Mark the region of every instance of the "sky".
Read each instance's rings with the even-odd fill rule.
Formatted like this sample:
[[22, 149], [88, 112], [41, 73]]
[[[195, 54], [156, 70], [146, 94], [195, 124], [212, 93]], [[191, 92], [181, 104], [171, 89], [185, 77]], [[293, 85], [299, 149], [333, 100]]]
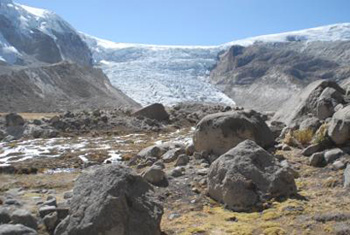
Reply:
[[51, 10], [57, 13], [78, 30], [97, 37], [117, 42], [139, 43], [169, 45], [216, 45], [253, 36], [297, 30], [331, 24], [350, 22], [350, 0], [14, 0], [18, 3]]

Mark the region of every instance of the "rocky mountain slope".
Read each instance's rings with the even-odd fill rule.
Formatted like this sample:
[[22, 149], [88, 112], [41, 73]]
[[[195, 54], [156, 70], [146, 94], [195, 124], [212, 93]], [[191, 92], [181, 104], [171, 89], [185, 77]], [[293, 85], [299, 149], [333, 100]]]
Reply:
[[91, 53], [84, 41], [80, 38], [78, 33], [67, 22], [51, 11], [34, 8], [18, 4], [10, 0], [0, 0], [0, 60], [4, 61], [9, 64], [29, 64], [37, 62], [56, 63], [64, 60], [68, 60], [83, 65], [92, 65], [92, 60]]
[[211, 72], [210, 76], [212, 83], [218, 87], [241, 106], [263, 110], [273, 111], [280, 107], [282, 103], [295, 94], [309, 83], [318, 79], [327, 79], [337, 81], [341, 81], [350, 77], [350, 41], [327, 41], [323, 42], [317, 41], [313, 42], [305, 41], [294, 41], [290, 42], [258, 43], [246, 47], [238, 46], [234, 46], [220, 56], [220, 59], [216, 67]]
[[115, 108], [123, 106], [134, 107], [140, 107], [137, 103], [112, 86], [108, 79], [100, 69], [74, 64], [66, 62], [62, 62], [57, 64], [14, 70], [10, 73], [0, 75], [1, 86], [0, 87], [0, 110], [3, 112], [12, 112], [16, 111], [27, 112], [48, 112], [92, 108]]

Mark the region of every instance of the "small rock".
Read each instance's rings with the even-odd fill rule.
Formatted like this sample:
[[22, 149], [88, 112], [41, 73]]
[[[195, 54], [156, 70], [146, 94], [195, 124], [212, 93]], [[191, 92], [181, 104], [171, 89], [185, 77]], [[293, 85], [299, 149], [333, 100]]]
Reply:
[[336, 160], [345, 155], [345, 154], [341, 149], [337, 148], [334, 148], [336, 149], [332, 149], [325, 152], [324, 157], [327, 163], [332, 163]]
[[6, 205], [10, 205], [21, 206], [22, 205], [18, 200], [10, 198], [9, 198], [5, 200], [4, 204]]
[[51, 213], [56, 211], [56, 207], [54, 206], [44, 206], [39, 209], [39, 214], [41, 218], [43, 218], [47, 215]]
[[209, 170], [206, 168], [205, 169], [201, 169], [197, 171], [197, 174], [202, 176], [206, 176], [207, 175]]
[[10, 222], [11, 218], [10, 219], [10, 214], [8, 210], [6, 208], [0, 207], [0, 224], [5, 224]]
[[195, 148], [193, 144], [191, 144], [187, 146], [185, 151], [188, 156], [192, 156], [194, 154], [195, 150]]
[[48, 231], [53, 232], [51, 231], [55, 231], [54, 230], [58, 224], [59, 220], [58, 221], [58, 216], [57, 212], [52, 212], [54, 213], [51, 213], [47, 215], [43, 218], [43, 221]]
[[291, 149], [291, 147], [285, 144], [283, 144], [282, 149], [284, 151], [290, 151]]
[[174, 177], [179, 177], [183, 175], [183, 172], [181, 167], [177, 167], [175, 168], [171, 171], [170, 175]]
[[164, 170], [165, 168], [165, 166], [162, 160], [160, 160], [156, 161], [154, 164], [153, 162], [153, 166], [155, 166], [159, 167]]
[[63, 198], [67, 200], [68, 199], [72, 198], [73, 196], [73, 191], [67, 191], [69, 192], [65, 192]]
[[18, 209], [14, 211], [11, 216], [11, 220], [13, 224], [21, 224], [34, 229], [36, 230], [38, 226], [37, 227], [37, 222], [36, 218], [32, 216], [32, 215], [29, 211], [22, 209]]
[[185, 154], [181, 154], [181, 156], [180, 154], [175, 164], [175, 166], [183, 166], [187, 165], [189, 161], [189, 157]]
[[342, 160], [336, 160], [332, 165], [335, 170], [338, 170], [345, 169], [346, 165]]
[[202, 157], [202, 156], [200, 152], [194, 152], [193, 157], [194, 155], [194, 158], [198, 160], [203, 158]]
[[314, 153], [309, 159], [310, 165], [316, 167], [323, 167], [327, 164], [326, 163], [324, 156], [324, 152], [316, 152], [318, 153]]
[[56, 198], [55, 199], [54, 197], [44, 202], [43, 205], [48, 206], [53, 206], [57, 207], [57, 203]]
[[209, 168], [210, 166], [211, 165], [206, 162], [203, 163], [201, 163], [200, 166], [204, 168]]
[[310, 145], [302, 151], [302, 155], [307, 156], [311, 156], [313, 154], [322, 150], [321, 148], [322, 148], [320, 144], [313, 144], [311, 145]]
[[181, 215], [174, 213], [173, 213], [169, 215], [168, 219], [171, 220], [175, 219], [180, 217]]
[[344, 171], [344, 187], [348, 188], [349, 186], [350, 188], [350, 164], [347, 164], [346, 169]]
[[169, 163], [174, 161], [177, 160], [178, 156], [182, 154], [184, 154], [184, 152], [185, 152], [183, 148], [174, 148], [176, 149], [172, 149], [166, 152], [162, 157], [162, 158], [165, 163]]
[[0, 234], [3, 235], [37, 235], [37, 232], [34, 230], [30, 228], [20, 224], [12, 225], [14, 224], [2, 224], [4, 225], [0, 225]]
[[167, 186], [167, 184], [165, 185], [165, 182], [167, 182], [165, 175], [165, 173], [162, 169], [161, 167], [156, 166], [152, 166], [142, 174], [143, 178], [153, 185], [160, 186]]
[[207, 180], [208, 179], [204, 178], [200, 180], [199, 183], [199, 184], [203, 186], [207, 185]]

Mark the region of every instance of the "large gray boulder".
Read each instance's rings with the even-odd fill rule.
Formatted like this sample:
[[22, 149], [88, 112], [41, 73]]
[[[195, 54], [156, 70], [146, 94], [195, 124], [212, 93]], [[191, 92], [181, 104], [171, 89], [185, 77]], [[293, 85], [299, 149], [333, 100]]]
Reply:
[[194, 134], [193, 140], [196, 151], [200, 152], [203, 151], [217, 155], [221, 155], [245, 140], [249, 139], [254, 141], [262, 147], [268, 147], [273, 145], [274, 141], [274, 137], [271, 131], [259, 114], [251, 109], [247, 111], [236, 111], [212, 114], [205, 117], [197, 124]]
[[2, 224], [4, 225], [0, 225], [0, 234], [3, 235], [37, 235], [37, 232], [34, 230], [30, 228], [20, 224], [12, 225], [14, 224]]
[[74, 196], [71, 200], [70, 205], [71, 206], [69, 216], [59, 224], [55, 231], [55, 235], [85, 235], [108, 234], [128, 235], [151, 234], [161, 234], [160, 227], [160, 223], [163, 212], [163, 207], [154, 201], [152, 187], [142, 177], [137, 175], [129, 168], [119, 165], [104, 165], [106, 166], [97, 167], [90, 169], [80, 175], [75, 184], [73, 191]]
[[262, 204], [267, 200], [272, 198], [287, 197], [296, 193], [296, 187], [293, 175], [289, 168], [282, 167], [274, 157], [254, 142], [250, 140], [246, 140], [235, 147], [214, 161], [209, 170], [208, 177], [208, 190], [210, 197], [225, 204], [228, 208], [237, 211], [252, 211], [262, 208]]
[[164, 106], [163, 105], [159, 103], [155, 103], [136, 111], [136, 112], [133, 113], [133, 116], [139, 116], [144, 117], [155, 120], [160, 121], [168, 120], [169, 119], [169, 115], [166, 111]]
[[325, 119], [332, 116], [334, 112], [334, 109], [338, 104], [344, 102], [342, 97], [345, 93], [344, 89], [341, 88], [337, 83], [333, 81], [323, 80], [318, 80], [311, 83], [305, 88], [297, 94], [284, 103], [271, 120], [284, 122], [287, 126], [291, 126], [300, 125], [310, 114], [316, 117], [321, 120]]
[[36, 230], [38, 226], [37, 224], [37, 220], [29, 211], [22, 209], [17, 209], [12, 213], [11, 218], [12, 223], [17, 224], [21, 224], [34, 229]]
[[16, 113], [10, 113], [5, 116], [6, 124], [7, 127], [22, 126], [25, 124], [25, 121], [22, 116], [21, 116]]
[[346, 106], [345, 108], [341, 109], [334, 114], [329, 125], [328, 130], [328, 134], [335, 144], [340, 145], [344, 144], [348, 141], [350, 140], [350, 106]]
[[6, 124], [6, 131], [7, 135], [10, 135], [17, 139], [21, 138], [23, 136], [24, 128], [25, 121], [22, 116], [21, 116], [16, 113], [10, 113], [5, 116]]

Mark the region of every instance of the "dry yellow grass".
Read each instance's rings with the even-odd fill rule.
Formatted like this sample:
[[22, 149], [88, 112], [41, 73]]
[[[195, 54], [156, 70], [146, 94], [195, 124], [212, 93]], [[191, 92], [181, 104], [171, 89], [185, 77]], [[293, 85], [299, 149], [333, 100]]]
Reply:
[[[333, 179], [341, 180], [343, 171], [329, 171], [320, 173], [320, 169], [312, 167], [307, 164], [307, 158], [300, 157], [300, 150], [293, 149], [293, 151], [284, 152], [280, 151], [290, 162], [300, 168], [300, 178], [296, 179], [296, 183], [299, 190], [299, 194], [306, 199], [290, 199], [281, 202], [275, 201], [271, 201], [271, 208], [267, 209], [262, 212], [246, 213], [238, 213], [227, 210], [215, 202], [211, 202], [210, 205], [206, 206], [200, 211], [192, 211], [182, 214], [181, 217], [171, 220], [167, 218], [174, 211], [165, 209], [165, 214], [162, 220], [162, 229], [169, 234], [184, 234], [188, 235], [199, 234], [230, 234], [237, 235], [248, 234], [259, 235], [263, 234], [274, 235], [295, 234], [293, 235], [306, 234], [333, 234], [334, 221], [319, 223], [311, 218], [315, 215], [334, 212], [339, 213], [350, 211], [350, 198], [340, 184], [333, 183]], [[235, 218], [234, 220], [229, 218]]]
[[309, 129], [305, 130], [297, 130], [288, 132], [285, 137], [283, 141], [286, 144], [290, 146], [293, 146], [298, 147], [296, 146], [301, 145], [305, 146], [311, 143], [313, 139], [314, 135], [313, 131]]

